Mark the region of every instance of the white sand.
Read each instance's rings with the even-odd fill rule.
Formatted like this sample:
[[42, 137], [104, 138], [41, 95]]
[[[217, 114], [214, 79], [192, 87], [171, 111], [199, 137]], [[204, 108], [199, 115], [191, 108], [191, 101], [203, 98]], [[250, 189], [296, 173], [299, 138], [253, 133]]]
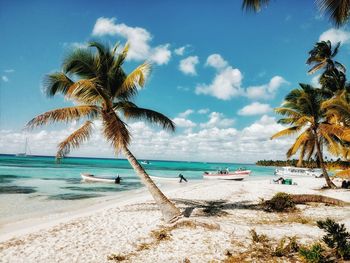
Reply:
[[[6, 226], [0, 233], [0, 262], [111, 262], [106, 257], [114, 253], [127, 256], [128, 260], [122, 262], [182, 262], [186, 258], [193, 262], [208, 262], [212, 260], [222, 261], [225, 257], [225, 251], [238, 252], [244, 248], [244, 244], [249, 243], [249, 230], [255, 228], [258, 233], [264, 233], [273, 238], [280, 238], [284, 236], [296, 236], [303, 242], [315, 241], [323, 235], [322, 231], [313, 225], [314, 221], [330, 217], [344, 224], [350, 230], [350, 208], [320, 205], [312, 206], [300, 205], [298, 215], [311, 221], [303, 224], [296, 222], [285, 214], [267, 213], [259, 209], [248, 208], [248, 204], [257, 204], [261, 198], [268, 199], [277, 192], [281, 191], [296, 194], [320, 194], [337, 198], [350, 202], [350, 191], [344, 190], [318, 190], [324, 183], [324, 179], [306, 178], [296, 178], [297, 185], [280, 185], [272, 184], [267, 180], [237, 182], [231, 181], [207, 181], [161, 187], [167, 195], [182, 209], [192, 207], [193, 209], [189, 220], [210, 224], [216, 228], [211, 230], [201, 226], [195, 228], [183, 226], [170, 231], [170, 239], [158, 242], [152, 237], [151, 232], [167, 226], [160, 219], [161, 215], [152, 201], [149, 194], [144, 190], [135, 191], [120, 195], [116, 199], [107, 201], [73, 213], [67, 213], [58, 217], [50, 216], [44, 217]], [[137, 250], [144, 243], [149, 245], [148, 249]]]

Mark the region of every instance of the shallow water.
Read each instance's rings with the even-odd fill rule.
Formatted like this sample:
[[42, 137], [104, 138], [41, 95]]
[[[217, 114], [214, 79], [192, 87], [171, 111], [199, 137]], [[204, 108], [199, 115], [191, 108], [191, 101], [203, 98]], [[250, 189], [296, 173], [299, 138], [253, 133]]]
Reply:
[[[60, 164], [56, 163], [54, 157], [36, 157], [32, 156], [24, 157], [20, 157], [9, 155], [0, 155], [0, 204], [1, 208], [0, 219], [0, 225], [11, 221], [33, 216], [39, 213], [47, 213], [63, 211], [72, 207], [88, 205], [97, 197], [118, 195], [118, 192], [134, 189], [142, 187], [140, 181], [127, 161], [120, 159], [69, 158], [65, 158]], [[242, 167], [252, 170], [252, 174], [251, 179], [273, 175], [274, 168], [270, 167], [262, 167], [251, 164], [212, 163], [194, 162], [162, 161], [150, 160], [150, 163], [143, 165], [150, 175], [162, 177], [177, 177], [179, 173], [183, 174], [188, 180], [201, 180], [203, 171], [209, 171], [228, 167], [233, 170]], [[96, 183], [85, 183], [81, 181], [80, 174], [86, 172], [105, 177], [114, 178], [118, 173], [121, 177], [123, 182], [119, 185]]]

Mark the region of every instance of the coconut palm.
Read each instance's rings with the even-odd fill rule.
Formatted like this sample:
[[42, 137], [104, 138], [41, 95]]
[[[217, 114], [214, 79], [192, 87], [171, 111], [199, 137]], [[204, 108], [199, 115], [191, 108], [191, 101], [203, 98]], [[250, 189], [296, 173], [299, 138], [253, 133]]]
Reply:
[[[336, 26], [340, 26], [344, 24], [348, 21], [349, 15], [350, 5], [350, 1], [348, 0], [316, 0], [316, 2], [320, 10], [321, 11], [327, 13], [330, 19]], [[262, 7], [266, 6], [269, 4], [270, 0], [243, 0], [242, 8], [246, 10], [251, 10], [255, 12], [259, 12], [260, 11]]]
[[346, 70], [345, 66], [339, 62], [334, 60], [334, 58], [337, 54], [340, 46], [340, 42], [337, 43], [333, 50], [332, 45], [330, 41], [320, 41], [315, 44], [313, 48], [309, 53], [309, 57], [306, 62], [308, 64], [313, 66], [307, 73], [312, 74], [321, 69], [324, 70], [320, 77], [319, 81], [321, 85], [322, 90], [324, 91], [326, 96], [330, 98], [336, 95], [344, 90], [346, 83], [346, 75], [345, 77]]
[[161, 210], [163, 217], [166, 221], [174, 221], [179, 217], [180, 211], [175, 206], [160, 190], [151, 179], [128, 148], [131, 137], [127, 125], [122, 119], [141, 119], [161, 125], [165, 129], [174, 131], [175, 125], [171, 120], [162, 114], [152, 110], [141, 108], [134, 104], [132, 100], [138, 92], [138, 88], [144, 86], [146, 78], [150, 70], [150, 64], [146, 62], [139, 66], [128, 75], [122, 67], [128, 52], [128, 44], [121, 51], [118, 44], [112, 50], [106, 45], [96, 42], [90, 42], [87, 49], [74, 49], [64, 59], [61, 72], [52, 73], [46, 76], [44, 84], [48, 96], [54, 96], [60, 93], [67, 99], [72, 100], [76, 106], [57, 109], [46, 112], [32, 119], [26, 126], [30, 128], [54, 122], [65, 122], [86, 119], [85, 123], [58, 145], [57, 157], [61, 158], [67, 155], [72, 149], [77, 148], [91, 136], [94, 120], [102, 120], [102, 132], [117, 154], [121, 151], [125, 156], [137, 174], [148, 189]]
[[286, 96], [285, 101], [281, 107], [275, 109], [276, 112], [286, 117], [281, 119], [280, 118], [279, 123], [291, 125], [291, 126], [279, 132], [272, 136], [273, 139], [283, 136], [300, 134], [293, 145], [286, 154], [290, 157], [300, 149], [300, 158], [303, 158], [306, 154], [309, 159], [314, 152], [318, 155], [317, 156], [328, 186], [334, 188], [335, 186], [329, 177], [323, 161], [323, 146], [325, 146], [330, 153], [337, 156], [341, 154], [343, 149], [342, 145], [338, 142], [343, 141], [350, 141], [349, 129], [335, 123], [330, 123], [325, 115], [325, 111], [322, 109], [321, 105], [324, 100], [324, 94], [318, 89], [316, 89], [309, 85], [304, 84], [300, 84], [301, 89], [294, 89]]

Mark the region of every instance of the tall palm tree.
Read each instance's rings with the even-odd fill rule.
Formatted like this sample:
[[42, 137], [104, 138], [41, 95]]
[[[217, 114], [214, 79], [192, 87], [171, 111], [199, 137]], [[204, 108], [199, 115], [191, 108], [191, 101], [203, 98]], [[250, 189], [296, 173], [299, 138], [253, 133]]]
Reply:
[[289, 157], [294, 154], [299, 150], [301, 151], [300, 158], [303, 158], [307, 154], [309, 159], [315, 150], [328, 186], [334, 188], [334, 184], [330, 179], [324, 164], [322, 147], [326, 146], [329, 152], [335, 155], [340, 155], [342, 152], [342, 146], [338, 141], [350, 141], [350, 137], [349, 135], [350, 129], [347, 129], [340, 125], [333, 123], [329, 123], [325, 115], [325, 111], [322, 109], [321, 105], [324, 100], [324, 94], [318, 89], [316, 89], [309, 85], [304, 84], [300, 84], [301, 89], [294, 89], [286, 96], [285, 101], [280, 108], [275, 109], [276, 113], [282, 114], [286, 117], [281, 119], [280, 118], [279, 123], [292, 125], [272, 136], [272, 139], [288, 135], [300, 134], [291, 148], [287, 153]]
[[[169, 222], [177, 220], [181, 214], [179, 210], [160, 190], [151, 179], [128, 148], [130, 141], [130, 133], [122, 117], [126, 119], [143, 119], [160, 125], [166, 130], [175, 131], [175, 125], [169, 118], [158, 112], [136, 106], [132, 100], [138, 92], [138, 87], [143, 87], [147, 76], [150, 70], [150, 63], [144, 63], [139, 66], [128, 75], [122, 67], [128, 52], [128, 44], [120, 52], [117, 44], [112, 50], [107, 46], [97, 42], [89, 42], [89, 49], [75, 49], [66, 56], [63, 62], [62, 71], [50, 74], [46, 76], [44, 83], [48, 96], [54, 96], [60, 93], [67, 99], [72, 100], [77, 106], [57, 109], [46, 112], [32, 119], [26, 126], [30, 128], [54, 122], [65, 122], [86, 119], [85, 123], [58, 145], [57, 158], [65, 157], [73, 148], [78, 148], [80, 144], [88, 140], [92, 132], [93, 120], [102, 120], [102, 130], [106, 139], [110, 142], [117, 155], [121, 150], [137, 174], [148, 189], [161, 210], [164, 219]], [[95, 53], [90, 49], [95, 48]]]
[[[327, 13], [331, 21], [338, 27], [344, 24], [348, 21], [350, 8], [350, 0], [315, 0], [320, 10], [321, 11]], [[252, 10], [255, 12], [260, 12], [261, 8], [269, 4], [270, 0], [243, 0], [242, 8], [246, 10]]]

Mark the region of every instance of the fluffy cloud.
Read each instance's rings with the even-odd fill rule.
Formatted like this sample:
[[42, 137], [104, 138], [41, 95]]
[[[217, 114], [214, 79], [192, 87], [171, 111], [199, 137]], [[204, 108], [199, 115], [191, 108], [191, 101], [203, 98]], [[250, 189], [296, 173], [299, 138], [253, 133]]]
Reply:
[[225, 118], [224, 114], [217, 112], [213, 112], [209, 114], [209, 118], [208, 122], [200, 124], [200, 127], [205, 128], [212, 128], [216, 127], [220, 128], [224, 128], [232, 126], [234, 122], [234, 120], [232, 119]]
[[251, 99], [266, 99], [273, 98], [275, 95], [278, 89], [283, 85], [289, 84], [290, 83], [283, 78], [284, 77], [278, 76], [274, 76], [269, 82], [269, 83], [263, 85], [257, 86], [252, 86], [247, 88], [246, 92], [246, 96]]
[[337, 42], [341, 42], [342, 44], [349, 43], [350, 39], [350, 32], [339, 29], [336, 29], [332, 28], [322, 33], [319, 38], [319, 41], [325, 41], [330, 40], [332, 44], [336, 44]]
[[263, 104], [258, 102], [254, 102], [244, 107], [238, 111], [238, 114], [244, 116], [258, 115], [262, 115], [267, 113], [271, 111], [272, 109], [269, 104]]
[[1, 78], [4, 82], [8, 82], [9, 80], [10, 79], [6, 76], [4, 74]]
[[212, 54], [207, 58], [206, 65], [209, 66], [213, 67], [217, 69], [222, 69], [228, 66], [228, 62], [223, 59], [220, 54]]
[[175, 49], [174, 52], [175, 54], [180, 56], [184, 55], [185, 51], [189, 46], [190, 45], [186, 45]]
[[203, 108], [205, 109], [201, 109], [197, 111], [199, 115], [200, 114], [205, 114], [209, 113], [209, 109], [207, 108]]
[[199, 60], [197, 56], [190, 56], [180, 61], [179, 67], [180, 71], [187, 75], [197, 75], [196, 68], [196, 66], [199, 62]]
[[207, 85], [205, 84], [197, 85], [195, 89], [195, 94], [201, 94], [210, 95], [222, 100], [228, 100], [243, 93], [243, 91], [241, 87], [243, 76], [239, 70], [230, 66], [217, 73], [214, 79], [211, 84]]
[[[285, 127], [276, 123], [276, 119], [265, 115], [255, 122], [239, 131], [226, 123], [222, 126], [223, 115], [219, 113], [211, 113], [209, 118], [211, 122], [221, 123], [221, 125], [205, 125], [205, 127], [196, 126], [195, 130], [185, 131], [173, 134], [156, 128], [152, 128], [143, 122], [136, 122], [128, 124], [133, 137], [131, 145], [131, 150], [137, 158], [144, 159], [190, 160], [206, 161], [235, 162], [254, 162], [259, 159], [283, 159], [287, 150], [291, 145], [293, 138], [283, 138], [271, 141], [270, 137], [274, 134]], [[28, 137], [32, 154], [37, 154], [54, 155], [56, 151], [56, 147], [58, 143], [79, 126], [75, 123], [65, 129], [51, 130], [35, 130], [31, 133], [25, 134], [11, 130], [0, 130], [0, 153], [17, 153], [23, 151], [23, 147], [26, 137]], [[113, 150], [108, 143], [106, 143], [102, 135], [99, 131], [101, 123], [95, 123], [95, 131], [88, 143], [82, 145], [81, 148], [72, 152], [72, 156], [84, 156], [113, 157]]]
[[152, 36], [146, 29], [139, 27], [131, 27], [123, 23], [117, 24], [115, 18], [107, 18], [101, 17], [97, 19], [92, 32], [92, 36], [104, 36], [102, 35], [119, 36], [124, 38], [130, 43], [130, 47], [127, 59], [134, 60], [138, 61], [147, 59], [159, 65], [166, 64], [168, 63], [171, 57], [170, 45], [168, 44], [160, 45], [155, 47], [151, 47], [149, 42], [152, 40]]
[[174, 118], [173, 121], [176, 125], [176, 126], [184, 128], [191, 128], [196, 126], [196, 124], [190, 120], [186, 119], [187, 118], [183, 118], [177, 117], [179, 118]]
[[191, 109], [187, 109], [187, 110], [178, 114], [178, 117], [182, 118], [186, 118], [193, 113], [195, 112]]
[[317, 88], [321, 88], [321, 86], [319, 82], [319, 80], [321, 76], [321, 74], [317, 74], [319, 75], [314, 75], [316, 76], [312, 77], [311, 82], [312, 86], [316, 87]]

